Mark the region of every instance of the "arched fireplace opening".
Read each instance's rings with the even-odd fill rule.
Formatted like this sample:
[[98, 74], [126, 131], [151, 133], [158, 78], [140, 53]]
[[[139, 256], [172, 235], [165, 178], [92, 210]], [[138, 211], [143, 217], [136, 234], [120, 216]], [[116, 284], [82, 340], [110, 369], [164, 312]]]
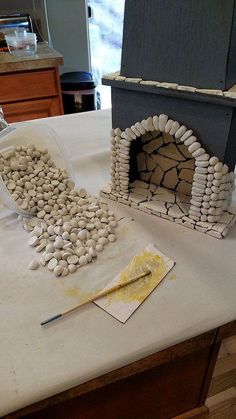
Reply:
[[200, 141], [194, 134], [192, 130], [165, 115], [165, 114], [151, 116], [123, 130], [119, 128], [112, 130], [111, 151], [111, 183], [102, 190], [101, 194], [122, 203], [150, 214], [156, 215], [212, 235], [220, 238], [224, 236], [235, 216], [230, 212], [230, 207], [234, 182], [234, 173], [229, 171], [228, 166], [219, 161], [218, 157], [209, 155]]
[[175, 216], [188, 215], [190, 207], [191, 193], [193, 179], [195, 167], [194, 160], [186, 145], [168, 133], [155, 130], [144, 134], [131, 143], [130, 148], [130, 160], [129, 185], [130, 199], [142, 199], [139, 195], [143, 195], [149, 203], [153, 200], [156, 204], [156, 211], [160, 211], [163, 214], [173, 213]]

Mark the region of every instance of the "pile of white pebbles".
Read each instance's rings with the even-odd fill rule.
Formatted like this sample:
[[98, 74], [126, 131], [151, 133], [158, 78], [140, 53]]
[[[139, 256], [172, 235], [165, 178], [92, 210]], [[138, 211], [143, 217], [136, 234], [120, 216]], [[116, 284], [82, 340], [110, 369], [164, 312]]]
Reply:
[[34, 247], [36, 252], [43, 252], [39, 261], [33, 260], [29, 265], [29, 269], [36, 270], [40, 265], [46, 266], [57, 276], [65, 276], [69, 273], [73, 273], [80, 267], [92, 262], [108, 243], [116, 241], [115, 229], [117, 225], [113, 211], [109, 211], [106, 203], [101, 199], [88, 195], [85, 189], [78, 190], [74, 188], [74, 182], [70, 180], [66, 170], [56, 167], [47, 150], [39, 150], [33, 145], [24, 146], [16, 145], [14, 150], [0, 154], [0, 171], [4, 182], [13, 199], [22, 209], [30, 212], [34, 216], [30, 217], [19, 216], [18, 218], [25, 230], [30, 232], [29, 245]]

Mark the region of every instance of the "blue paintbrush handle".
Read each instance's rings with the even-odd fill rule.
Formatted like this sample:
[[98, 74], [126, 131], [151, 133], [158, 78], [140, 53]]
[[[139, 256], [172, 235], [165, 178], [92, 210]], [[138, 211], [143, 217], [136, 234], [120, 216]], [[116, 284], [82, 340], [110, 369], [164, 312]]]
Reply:
[[46, 320], [41, 322], [41, 324], [40, 322], [41, 326], [43, 326], [51, 322], [60, 318], [61, 316], [62, 318], [62, 314], [59, 314], [55, 315], [51, 317]]

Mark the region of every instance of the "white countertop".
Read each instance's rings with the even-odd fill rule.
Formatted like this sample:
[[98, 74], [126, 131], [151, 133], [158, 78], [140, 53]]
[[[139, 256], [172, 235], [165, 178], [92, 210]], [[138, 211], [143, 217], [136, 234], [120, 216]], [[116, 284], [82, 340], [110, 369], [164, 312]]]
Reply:
[[[0, 416], [46, 398], [153, 353], [236, 319], [236, 266], [235, 247], [236, 227], [233, 228], [226, 239], [219, 240], [162, 219], [154, 217], [112, 202], [118, 217], [126, 217], [119, 222], [118, 240], [107, 247], [96, 262], [80, 269], [77, 273], [68, 277], [57, 279], [44, 268], [32, 272], [26, 268], [35, 252], [27, 245], [28, 235], [18, 223], [15, 215], [0, 206], [0, 376], [2, 380], [0, 395]], [[160, 250], [176, 262], [175, 266], [160, 285], [139, 308], [124, 325], [120, 323], [94, 304], [89, 304], [76, 313], [45, 328], [40, 327], [40, 321], [77, 304], [85, 292], [100, 289], [124, 267], [134, 255], [152, 241]], [[110, 136], [111, 121], [109, 111], [97, 111], [87, 113], [49, 118], [42, 121], [53, 127], [72, 153], [78, 172], [78, 183], [94, 194], [109, 180]]]

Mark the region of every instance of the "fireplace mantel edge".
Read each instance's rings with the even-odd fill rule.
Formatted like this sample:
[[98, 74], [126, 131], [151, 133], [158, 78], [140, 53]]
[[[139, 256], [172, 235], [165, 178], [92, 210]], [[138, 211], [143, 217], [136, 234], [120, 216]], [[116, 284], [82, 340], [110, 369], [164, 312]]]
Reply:
[[145, 93], [147, 93], [176, 98], [208, 103], [225, 106], [232, 107], [236, 107], [236, 94], [234, 91], [235, 97], [225, 96], [223, 94], [229, 94], [232, 92], [222, 92], [222, 95], [216, 94], [209, 94], [204, 92], [200, 92], [201, 88], [195, 91], [189, 91], [176, 88], [167, 87], [156, 85], [155, 86], [153, 81], [153, 85], [149, 84], [144, 84], [150, 82], [135, 82], [131, 81], [111, 79], [110, 77], [103, 76], [102, 80], [102, 84], [115, 88], [135, 91]]

